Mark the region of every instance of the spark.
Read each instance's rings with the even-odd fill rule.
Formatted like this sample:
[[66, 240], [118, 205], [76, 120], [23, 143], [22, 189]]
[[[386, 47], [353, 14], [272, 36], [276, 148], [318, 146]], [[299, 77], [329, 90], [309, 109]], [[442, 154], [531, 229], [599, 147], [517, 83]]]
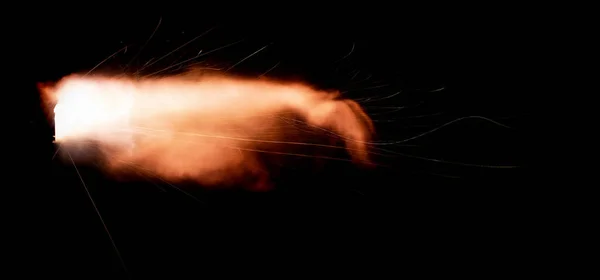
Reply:
[[[498, 122], [488, 118], [481, 116], [468, 116], [464, 117], [461, 117], [454, 120], [446, 123], [435, 128], [420, 134], [416, 135], [412, 137], [397, 141], [388, 142], [384, 143], [373, 143], [373, 145], [394, 145], [403, 143], [417, 139], [435, 132], [443, 128], [453, 124], [464, 120], [473, 119], [481, 119], [507, 129], [510, 129], [510, 127]], [[416, 117], [422, 117], [421, 115]]]
[[146, 68], [151, 66], [165, 58], [169, 56], [175, 52], [183, 48], [193, 42], [206, 35], [210, 32], [216, 28], [217, 27], [212, 27], [203, 33], [195, 37], [183, 44], [166, 54], [159, 58], [155, 60], [151, 63], [146, 65], [137, 71], [137, 74]]
[[356, 45], [353, 41], [351, 49], [348, 54], [347, 54], [335, 62], [339, 62], [345, 59], [351, 55], [354, 51], [355, 49], [355, 45]]
[[[238, 40], [240, 41], [233, 42], [207, 52], [201, 53], [203, 52], [199, 52], [196, 56], [183, 61], [152, 73], [145, 76], [147, 78], [171, 69], [175, 67], [182, 66], [189, 62], [190, 62], [204, 56], [208, 55], [212, 53], [226, 48], [237, 44], [242, 42], [244, 40]], [[193, 67], [196, 63], [187, 65], [189, 67]]]
[[99, 210], [95, 202], [90, 193], [88, 188], [73, 159], [70, 153], [67, 151], [68, 158], [69, 158], [74, 168], [83, 187], [102, 225], [106, 233], [109, 238], [113, 248], [122, 266], [126, 273], [128, 273], [128, 271], [124, 261], [118, 248]]
[[277, 63], [262, 74], [258, 77], [260, 77], [264, 76], [273, 70], [278, 66], [280, 65], [280, 62], [277, 62]]
[[89, 75], [91, 73], [100, 66], [107, 61], [118, 54], [119, 53], [123, 51], [126, 52], [128, 47], [129, 46], [125, 46], [112, 54], [93, 67], [92, 69], [88, 71], [85, 75]]
[[266, 45], [262, 47], [256, 51], [245, 57], [238, 62], [226, 69], [225, 72], [227, 72], [243, 62], [259, 53], [271, 45], [273, 43]]
[[[150, 36], [142, 46], [138, 52], [136, 54], [129, 62], [127, 65], [128, 68], [142, 52], [150, 41], [151, 41], [161, 25], [162, 21], [162, 17], [160, 17], [158, 23]], [[143, 66], [145, 66], [148, 64], [146, 63], [147, 64]]]

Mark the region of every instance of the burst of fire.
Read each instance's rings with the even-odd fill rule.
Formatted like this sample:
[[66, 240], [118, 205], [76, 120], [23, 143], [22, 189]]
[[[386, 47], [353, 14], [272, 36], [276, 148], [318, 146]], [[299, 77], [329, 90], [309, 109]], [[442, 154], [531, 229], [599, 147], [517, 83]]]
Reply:
[[192, 179], [205, 186], [213, 186], [238, 183], [248, 178], [254, 178], [250, 186], [263, 189], [269, 186], [268, 171], [261, 161], [261, 155], [265, 154], [280, 157], [307, 156], [317, 158], [333, 158], [328, 151], [336, 149], [335, 142], [339, 140], [354, 162], [369, 164], [368, 142], [374, 132], [371, 120], [356, 102], [339, 98], [339, 94], [319, 91], [299, 83], [289, 84], [263, 80], [255, 80], [218, 76], [183, 75], [150, 79], [138, 79], [71, 75], [54, 85], [41, 87], [45, 100], [54, 107], [55, 139], [60, 145], [79, 142], [84, 151], [92, 141], [103, 153], [107, 163], [104, 167], [110, 171], [122, 171], [132, 166], [148, 171], [166, 180]]

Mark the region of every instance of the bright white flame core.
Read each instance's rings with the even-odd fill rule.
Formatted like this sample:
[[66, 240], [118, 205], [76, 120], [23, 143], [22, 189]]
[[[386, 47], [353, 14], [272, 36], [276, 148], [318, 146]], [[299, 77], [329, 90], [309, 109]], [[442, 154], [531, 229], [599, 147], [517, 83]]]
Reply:
[[59, 101], [54, 109], [55, 117], [55, 138], [56, 142], [79, 139], [101, 139], [106, 143], [128, 142], [132, 139], [130, 123], [135, 99], [133, 91], [128, 91], [126, 86], [116, 90], [111, 82], [103, 83], [74, 80], [76, 81], [69, 81], [63, 85], [57, 97]]

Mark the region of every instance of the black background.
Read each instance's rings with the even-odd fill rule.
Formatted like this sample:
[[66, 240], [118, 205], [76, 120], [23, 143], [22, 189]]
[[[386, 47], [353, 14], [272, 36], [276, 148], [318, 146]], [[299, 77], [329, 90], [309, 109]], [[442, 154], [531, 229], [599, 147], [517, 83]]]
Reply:
[[[238, 263], [271, 270], [283, 264], [299, 264], [301, 269], [338, 266], [341, 270], [392, 271], [406, 266], [430, 271], [450, 269], [430, 262], [439, 258], [443, 264], [458, 260], [459, 265], [447, 265], [459, 270], [474, 267], [519, 267], [528, 252], [519, 244], [532, 243], [528, 229], [538, 221], [531, 202], [537, 189], [530, 177], [530, 125], [527, 121], [535, 98], [535, 88], [529, 87], [533, 34], [513, 17], [482, 15], [476, 18], [426, 14], [411, 17], [370, 14], [359, 17], [340, 14], [334, 17], [279, 16], [254, 19], [230, 17], [225, 21], [202, 20], [200, 16], [116, 15], [40, 16], [15, 26], [9, 58], [19, 58], [11, 70], [22, 74], [9, 81], [22, 107], [14, 118], [18, 124], [17, 154], [14, 187], [25, 193], [15, 209], [18, 261], [31, 271], [116, 278], [127, 275], [140, 278], [158, 272], [191, 271], [196, 278], [219, 266], [222, 272], [242, 270]], [[160, 70], [180, 59], [243, 39], [239, 44], [204, 57], [203, 64], [226, 69], [265, 45], [270, 47], [231, 69], [233, 73], [256, 77], [279, 63], [268, 75], [284, 79], [301, 79], [320, 87], [341, 89], [351, 98], [385, 96], [402, 91], [398, 96], [371, 104], [379, 140], [403, 140], [464, 116], [483, 116], [512, 127], [507, 129], [481, 119], [464, 120], [413, 141], [421, 147], [398, 147], [393, 149], [409, 155], [380, 160], [392, 167], [366, 171], [335, 163], [328, 175], [284, 181], [278, 190], [267, 193], [189, 191], [197, 200], [171, 188], [163, 193], [150, 184], [117, 184], [84, 166], [79, 169], [128, 270], [124, 269], [71, 163], [51, 160], [56, 148], [52, 145], [52, 128], [41, 111], [35, 82], [57, 80], [69, 73], [87, 71], [125, 45], [129, 49], [104, 63], [97, 70], [119, 74], [162, 19], [156, 34], [127, 70], [134, 70], [151, 58], [158, 58], [212, 27], [212, 31], [156, 65], [149, 72]], [[414, 158], [410, 155], [464, 163], [519, 166], [511, 169], [469, 167]], [[406, 110], [381, 114], [375, 106], [409, 106]]]

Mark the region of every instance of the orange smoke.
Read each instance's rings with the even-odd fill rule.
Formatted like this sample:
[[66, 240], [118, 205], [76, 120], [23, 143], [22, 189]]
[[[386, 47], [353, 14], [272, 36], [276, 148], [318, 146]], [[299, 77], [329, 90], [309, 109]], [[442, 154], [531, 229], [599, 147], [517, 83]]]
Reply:
[[371, 120], [354, 101], [340, 99], [337, 93], [319, 91], [299, 83], [280, 83], [272, 81], [243, 79], [223, 76], [205, 76], [189, 74], [169, 77], [140, 79], [105, 77], [67, 76], [53, 86], [42, 85], [41, 90], [47, 103], [54, 105], [55, 141], [67, 150], [71, 143], [84, 143], [77, 146], [85, 151], [93, 146], [99, 148], [106, 162], [104, 169], [113, 172], [124, 172], [132, 167], [139, 168], [168, 181], [193, 180], [204, 186], [214, 186], [243, 184], [256, 189], [269, 188], [269, 171], [264, 162], [266, 155], [283, 165], [285, 157], [306, 157], [326, 159], [338, 159], [333, 151], [345, 150], [353, 162], [369, 165], [368, 143], [373, 132]]

